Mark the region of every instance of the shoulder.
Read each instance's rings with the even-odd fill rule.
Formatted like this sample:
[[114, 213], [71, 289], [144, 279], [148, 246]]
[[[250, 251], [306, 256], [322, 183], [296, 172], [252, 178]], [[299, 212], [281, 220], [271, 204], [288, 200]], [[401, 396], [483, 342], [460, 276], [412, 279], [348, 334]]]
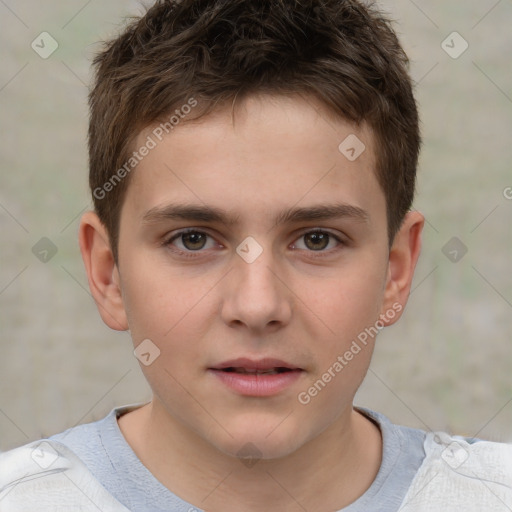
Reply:
[[115, 512], [127, 512], [127, 509], [118, 502], [103, 488], [73, 451], [63, 444], [49, 439], [34, 442], [0, 454], [0, 512], [13, 512], [30, 510], [47, 511], [68, 511], [73, 510]]
[[425, 458], [405, 498], [400, 510], [404, 512], [421, 512], [442, 510], [446, 512], [458, 512], [462, 509], [466, 512], [486, 510], [510, 510], [512, 505], [512, 445], [480, 440], [476, 441], [439, 432], [427, 434], [424, 441]]

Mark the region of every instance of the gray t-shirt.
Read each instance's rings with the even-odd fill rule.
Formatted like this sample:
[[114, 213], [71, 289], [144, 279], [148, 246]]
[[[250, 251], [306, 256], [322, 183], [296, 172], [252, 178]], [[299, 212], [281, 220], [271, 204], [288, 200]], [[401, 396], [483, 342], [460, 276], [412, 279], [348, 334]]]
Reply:
[[[201, 509], [181, 499], [160, 483], [141, 462], [126, 441], [119, 428], [116, 418], [138, 406], [125, 406], [115, 409], [103, 420], [75, 427], [50, 438], [67, 446], [78, 456], [107, 491], [132, 512], [199, 512]], [[359, 410], [378, 425], [381, 431], [383, 440], [383, 454], [381, 466], [375, 479], [370, 488], [355, 502], [343, 509], [343, 512], [397, 512], [417, 472], [425, 457], [424, 444], [426, 432], [392, 424], [385, 416], [369, 410], [360, 408]]]

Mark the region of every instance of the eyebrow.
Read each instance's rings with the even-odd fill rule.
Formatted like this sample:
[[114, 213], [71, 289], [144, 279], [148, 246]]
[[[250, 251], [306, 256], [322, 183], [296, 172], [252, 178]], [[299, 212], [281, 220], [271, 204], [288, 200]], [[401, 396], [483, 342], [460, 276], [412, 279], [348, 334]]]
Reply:
[[[171, 220], [179, 220], [212, 223], [222, 223], [229, 226], [236, 225], [240, 217], [216, 207], [190, 204], [171, 204], [163, 207], [154, 207], [147, 211], [142, 218], [143, 223], [150, 224]], [[344, 203], [339, 203], [328, 205], [316, 205], [305, 207], [288, 208], [278, 213], [274, 220], [273, 228], [280, 224], [314, 221], [321, 221], [346, 218], [360, 222], [368, 222], [370, 216], [362, 208]]]

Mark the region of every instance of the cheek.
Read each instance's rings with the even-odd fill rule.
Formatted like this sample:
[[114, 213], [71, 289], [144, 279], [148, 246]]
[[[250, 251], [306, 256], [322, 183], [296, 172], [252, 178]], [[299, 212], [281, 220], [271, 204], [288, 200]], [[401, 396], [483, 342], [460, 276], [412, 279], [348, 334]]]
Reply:
[[200, 276], [192, 279], [184, 275], [179, 270], [173, 269], [142, 250], [138, 255], [132, 252], [130, 258], [122, 268], [122, 287], [123, 299], [134, 343], [141, 339], [154, 337], [163, 341], [170, 338], [173, 331], [189, 323], [189, 316], [191, 312], [201, 308], [201, 299], [209, 289], [208, 282]]
[[151, 274], [135, 273], [126, 286], [127, 308], [128, 319], [133, 343], [136, 348], [144, 340], [149, 339], [157, 347], [158, 357], [150, 366], [142, 365], [142, 369], [153, 389], [157, 390], [162, 384], [164, 393], [170, 383], [177, 381], [182, 382], [201, 376], [203, 366], [207, 364], [202, 360], [210, 347], [204, 345], [205, 335], [213, 330], [213, 325], [218, 317], [218, 310], [213, 302], [215, 297], [207, 293], [212, 286], [200, 278], [192, 280], [188, 277]]
[[360, 279], [352, 283], [349, 279], [331, 282], [324, 296], [320, 295], [314, 297], [322, 325], [311, 335], [322, 345], [315, 350], [315, 364], [310, 377], [297, 396], [298, 405], [319, 411], [318, 421], [327, 424], [335, 419], [339, 413], [351, 404], [353, 397], [368, 371], [374, 347], [375, 340], [380, 330], [375, 328], [375, 324], [379, 317], [382, 294], [379, 279], [364, 280]]
[[311, 286], [302, 287], [305, 293], [304, 301], [325, 325], [325, 332], [335, 339], [335, 343], [357, 335], [361, 330], [375, 323], [379, 315], [384, 294], [385, 274], [384, 270], [374, 263], [364, 266], [359, 270], [352, 268], [345, 272], [341, 271], [329, 278], [322, 281], [320, 285], [311, 281]]
[[168, 317], [165, 313], [170, 308], [168, 303], [169, 295], [163, 296], [163, 283], [157, 281], [151, 271], [146, 274], [128, 271], [123, 276], [124, 281], [123, 286], [123, 299], [128, 319], [131, 335], [135, 345], [143, 339], [148, 338], [152, 339], [160, 337], [166, 323], [168, 330], [172, 327], [172, 317]]

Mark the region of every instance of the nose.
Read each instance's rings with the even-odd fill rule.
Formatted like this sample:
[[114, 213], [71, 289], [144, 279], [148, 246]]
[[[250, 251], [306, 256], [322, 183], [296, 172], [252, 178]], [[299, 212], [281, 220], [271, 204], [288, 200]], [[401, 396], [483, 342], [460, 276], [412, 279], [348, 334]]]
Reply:
[[234, 267], [227, 277], [224, 283], [224, 298], [222, 306], [221, 315], [224, 322], [231, 327], [243, 327], [259, 334], [269, 333], [279, 329], [288, 324], [291, 318], [293, 302], [293, 294], [286, 284], [286, 277], [274, 258], [271, 250], [264, 250], [254, 261], [249, 262], [236, 255], [234, 259]]

